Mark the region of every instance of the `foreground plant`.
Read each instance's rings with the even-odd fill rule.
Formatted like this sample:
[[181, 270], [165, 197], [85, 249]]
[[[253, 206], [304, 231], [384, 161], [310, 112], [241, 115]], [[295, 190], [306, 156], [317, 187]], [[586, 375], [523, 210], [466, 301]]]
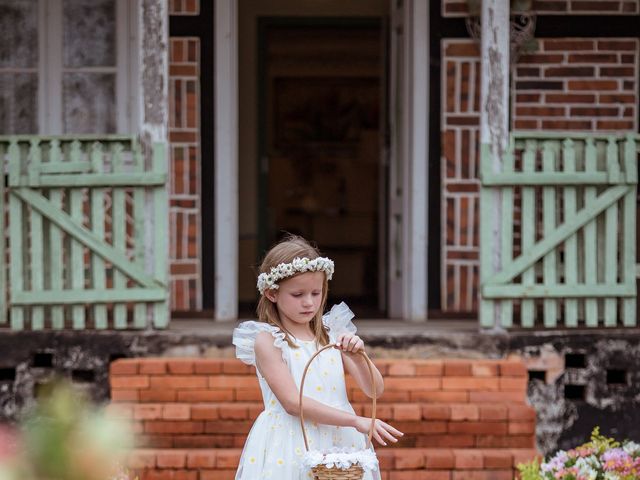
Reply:
[[133, 437], [127, 425], [108, 415], [105, 411], [94, 406], [82, 395], [69, 384], [62, 382], [54, 382], [43, 394], [33, 410], [27, 414], [16, 433], [15, 438], [17, 445], [13, 454], [0, 459], [0, 480], [107, 480], [115, 478], [122, 480], [129, 479], [125, 472], [119, 469], [133, 443]]
[[561, 450], [545, 462], [539, 465], [537, 460], [523, 464], [518, 464], [521, 480], [636, 480], [640, 478], [640, 444], [631, 441], [619, 442], [601, 435], [597, 426], [593, 431], [589, 442], [568, 451]]

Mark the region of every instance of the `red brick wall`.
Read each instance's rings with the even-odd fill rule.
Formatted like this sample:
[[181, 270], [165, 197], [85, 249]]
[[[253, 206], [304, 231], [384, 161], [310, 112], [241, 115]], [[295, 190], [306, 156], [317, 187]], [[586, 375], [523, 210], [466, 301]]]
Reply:
[[[640, 11], [640, 0], [532, 0], [532, 10], [539, 14], [552, 15], [572, 14], [581, 15], [637, 13]], [[467, 0], [442, 0], [442, 14], [446, 17], [466, 16], [468, 11], [467, 4]]]
[[[377, 417], [391, 422], [406, 434], [393, 448], [377, 448], [383, 479], [425, 479], [460, 480], [467, 478], [486, 480], [511, 480], [517, 463], [535, 457], [535, 412], [526, 402], [527, 370], [519, 359], [507, 360], [379, 360], [375, 362], [385, 378], [385, 391], [378, 404]], [[138, 470], [142, 480], [180, 478], [198, 480], [234, 478], [241, 450], [253, 421], [263, 408], [259, 386], [254, 370], [234, 359], [128, 359], [115, 361], [111, 367], [112, 410], [117, 415], [131, 419], [139, 435], [140, 448], [131, 457], [129, 466]], [[365, 397], [352, 379], [347, 378], [347, 388], [355, 410], [360, 415], [371, 415], [371, 400]]]
[[538, 41], [538, 52], [520, 57], [514, 76], [515, 94], [513, 123], [514, 129], [541, 130], [637, 131], [638, 85], [638, 65], [639, 39], [568, 39], [544, 39]]
[[441, 121], [442, 143], [442, 198], [441, 203], [442, 233], [441, 304], [444, 311], [477, 311], [477, 289], [479, 278], [479, 232], [477, 227], [479, 215], [479, 125], [480, 67], [479, 51], [476, 43], [470, 40], [446, 40], [442, 47], [442, 114]]
[[[379, 400], [377, 416], [393, 422], [408, 435], [397, 444], [402, 447], [498, 447], [533, 448], [534, 421], [533, 410], [525, 404], [527, 373], [521, 361], [478, 360], [473, 362], [452, 360], [382, 360], [375, 363], [385, 377], [385, 394]], [[150, 447], [196, 448], [201, 447], [241, 447], [254, 419], [263, 409], [261, 394], [254, 370], [233, 359], [222, 360], [168, 359], [119, 360], [111, 368], [111, 398], [135, 420], [141, 446]], [[360, 390], [353, 379], [347, 377], [347, 389], [356, 412], [362, 415], [371, 415], [371, 401]]]
[[200, 93], [199, 89], [200, 47], [198, 38], [170, 38], [169, 90], [170, 110], [169, 128], [170, 144], [170, 207], [169, 211], [170, 261], [171, 284], [170, 289], [171, 310], [198, 310], [202, 308], [201, 275], [201, 219], [200, 212], [201, 196], [200, 165], [201, 157], [200, 134]]
[[[199, 14], [200, 4], [200, 0], [169, 0], [169, 15], [195, 15]], [[212, 1], [210, 0], [204, 0], [207, 1]]]

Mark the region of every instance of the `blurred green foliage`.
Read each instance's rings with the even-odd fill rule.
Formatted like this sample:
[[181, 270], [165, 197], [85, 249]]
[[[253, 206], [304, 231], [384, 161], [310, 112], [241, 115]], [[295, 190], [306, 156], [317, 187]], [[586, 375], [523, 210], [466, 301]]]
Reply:
[[105, 410], [94, 405], [80, 392], [67, 382], [58, 380], [51, 383], [38, 392], [38, 400], [34, 408], [26, 414], [17, 431], [15, 440], [17, 444], [13, 449], [13, 453], [0, 458], [0, 480], [108, 480], [113, 479], [124, 480], [127, 476], [120, 467], [125, 460], [128, 452], [134, 445], [133, 433], [128, 424], [108, 414]]

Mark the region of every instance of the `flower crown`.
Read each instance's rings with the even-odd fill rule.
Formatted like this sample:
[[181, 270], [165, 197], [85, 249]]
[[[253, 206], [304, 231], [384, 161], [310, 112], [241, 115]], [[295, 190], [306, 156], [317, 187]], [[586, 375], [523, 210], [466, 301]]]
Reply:
[[257, 287], [261, 295], [268, 289], [278, 289], [280, 285], [276, 284], [281, 280], [292, 276], [298, 273], [311, 272], [317, 272], [322, 271], [326, 273], [327, 280], [331, 280], [334, 272], [334, 263], [331, 259], [324, 257], [320, 257], [310, 260], [305, 257], [301, 258], [295, 257], [291, 263], [282, 263], [272, 268], [269, 273], [262, 273], [258, 276]]

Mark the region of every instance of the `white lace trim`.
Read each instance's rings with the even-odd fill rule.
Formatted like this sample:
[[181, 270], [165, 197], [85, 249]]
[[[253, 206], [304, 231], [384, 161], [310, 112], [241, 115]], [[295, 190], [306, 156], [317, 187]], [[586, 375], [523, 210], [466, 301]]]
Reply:
[[356, 334], [357, 329], [352, 320], [355, 315], [343, 301], [341, 303], [333, 306], [330, 311], [323, 316], [323, 322], [329, 329], [329, 334], [331, 342], [337, 340], [338, 336], [344, 333]]
[[[236, 357], [246, 364], [255, 366], [255, 341], [258, 333], [267, 332], [271, 334], [274, 338], [274, 345], [282, 351], [282, 358], [286, 361], [284, 348], [289, 346], [285, 339], [285, 334], [279, 328], [264, 322], [254, 321], [244, 321], [233, 332], [233, 338], [232, 342], [236, 348]], [[322, 316], [323, 324], [329, 327], [329, 333], [330, 341], [335, 341], [340, 334], [347, 333], [355, 334], [357, 329], [351, 320], [355, 315], [343, 301], [342, 303], [333, 306], [329, 312]]]
[[340, 449], [335, 447], [324, 453], [316, 450], [312, 450], [305, 453], [302, 460], [302, 464], [304, 468], [309, 469], [321, 465], [325, 465], [329, 468], [348, 469], [351, 465], [358, 464], [366, 471], [378, 471], [378, 460], [375, 453], [372, 449], [357, 450], [348, 448]]
[[232, 342], [236, 347], [236, 357], [246, 364], [255, 366], [255, 341], [258, 333], [267, 332], [271, 334], [274, 338], [274, 345], [282, 351], [282, 357], [286, 362], [284, 350], [285, 346], [288, 346], [285, 340], [285, 334], [278, 328], [263, 322], [253, 321], [246, 321], [241, 323], [238, 327], [234, 329]]

